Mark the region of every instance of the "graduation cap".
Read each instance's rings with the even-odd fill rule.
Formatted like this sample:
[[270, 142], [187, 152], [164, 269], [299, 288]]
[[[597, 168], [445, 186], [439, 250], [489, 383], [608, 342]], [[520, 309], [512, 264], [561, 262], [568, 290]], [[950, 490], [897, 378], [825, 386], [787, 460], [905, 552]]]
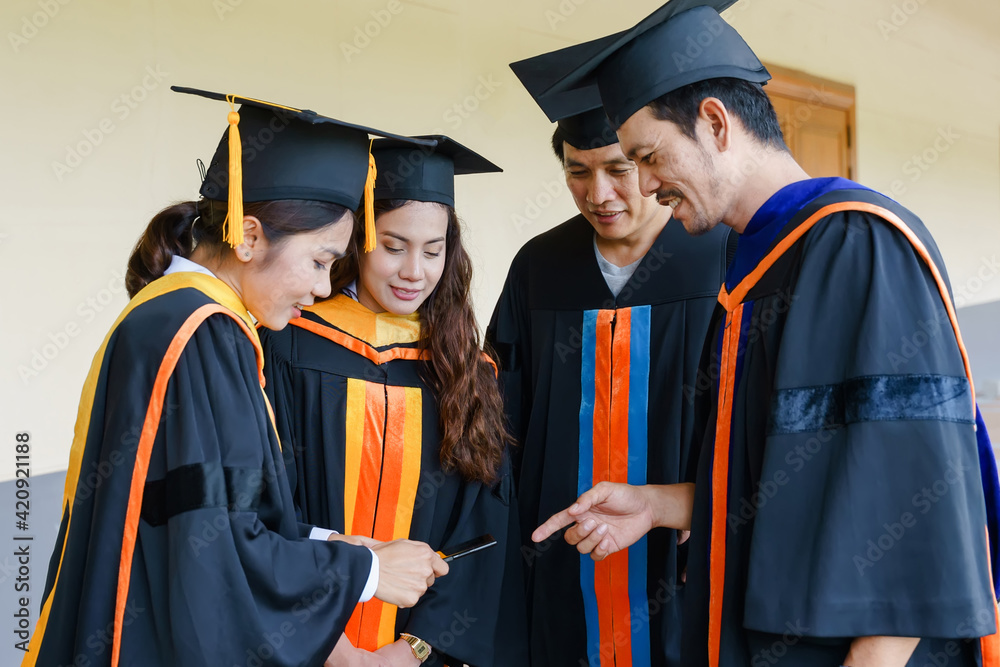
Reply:
[[[444, 135], [426, 135], [401, 140], [397, 138], [378, 139], [373, 142], [372, 153], [379, 167], [374, 186], [374, 200], [399, 199], [435, 202], [454, 207], [454, 177], [458, 175], [502, 172], [502, 169], [482, 156]], [[433, 148], [426, 145], [415, 146], [413, 141], [433, 142]]]
[[599, 107], [557, 120], [557, 140], [562, 140], [578, 150], [589, 150], [607, 146], [618, 143], [616, 132], [610, 123], [603, 107]]
[[225, 227], [225, 240], [233, 247], [243, 242], [243, 203], [285, 199], [303, 199], [333, 203], [355, 211], [364, 193], [366, 202], [366, 232], [370, 230], [368, 243], [374, 244], [374, 221], [371, 192], [376, 176], [375, 162], [370, 153], [370, 134], [393, 139], [412, 148], [419, 146], [431, 148], [437, 143], [432, 139], [413, 139], [323, 116], [313, 112], [245, 97], [172, 86], [173, 91], [230, 103], [229, 127], [219, 144], [200, 190], [201, 195], [209, 199], [228, 201], [229, 207]]
[[769, 73], [740, 35], [718, 14], [733, 4], [736, 0], [670, 0], [632, 28], [609, 36], [535, 57], [527, 80], [519, 75], [523, 82], [552, 120], [573, 102], [589, 104], [597, 97], [607, 113], [612, 127], [616, 129], [638, 110], [660, 96], [687, 85], [712, 78], [736, 78], [762, 84], [771, 78]]
[[618, 142], [614, 129], [610, 124], [603, 109], [597, 86], [587, 86], [545, 94], [553, 82], [572, 72], [572, 66], [586, 59], [593, 50], [588, 43], [567, 48], [555, 53], [563, 54], [559, 62], [548, 54], [511, 63], [511, 69], [539, 105], [550, 121], [557, 122], [559, 139], [565, 141], [575, 148], [585, 150], [607, 146]]

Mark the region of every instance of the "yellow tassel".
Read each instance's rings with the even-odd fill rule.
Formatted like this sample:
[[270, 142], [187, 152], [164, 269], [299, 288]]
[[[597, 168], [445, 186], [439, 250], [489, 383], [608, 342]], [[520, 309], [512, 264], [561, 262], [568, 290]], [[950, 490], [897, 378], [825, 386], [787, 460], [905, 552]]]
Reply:
[[224, 239], [232, 248], [244, 243], [243, 219], [242, 156], [242, 149], [238, 126], [240, 118], [235, 108], [232, 96], [226, 96], [232, 108], [228, 116], [229, 128], [229, 183], [227, 216], [224, 225]]
[[376, 238], [374, 207], [374, 188], [377, 172], [374, 156], [369, 151], [369, 167], [364, 192], [365, 214], [365, 252], [370, 252], [375, 249], [376, 242]]

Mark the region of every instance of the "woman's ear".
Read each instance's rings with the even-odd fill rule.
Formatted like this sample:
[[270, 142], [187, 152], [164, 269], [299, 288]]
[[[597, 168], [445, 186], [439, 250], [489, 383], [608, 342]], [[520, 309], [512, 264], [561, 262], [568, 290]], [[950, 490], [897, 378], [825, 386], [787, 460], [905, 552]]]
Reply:
[[263, 228], [259, 219], [254, 216], [246, 215], [243, 220], [244, 232], [244, 242], [233, 248], [238, 259], [243, 262], [249, 262], [253, 258], [255, 254], [259, 255], [267, 249], [267, 240], [263, 233]]

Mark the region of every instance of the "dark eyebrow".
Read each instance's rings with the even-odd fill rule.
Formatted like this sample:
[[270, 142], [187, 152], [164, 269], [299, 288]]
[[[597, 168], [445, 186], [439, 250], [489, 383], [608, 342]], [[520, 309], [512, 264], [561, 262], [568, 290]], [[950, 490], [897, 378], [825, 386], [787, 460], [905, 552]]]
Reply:
[[[387, 231], [383, 233], [404, 243], [410, 243], [409, 239], [396, 233]], [[428, 241], [423, 245], [429, 245], [445, 241], [445, 237], [439, 237]]]
[[[604, 166], [625, 164], [633, 161], [624, 156], [610, 159], [600, 163]], [[567, 159], [564, 166], [568, 168], [577, 167], [586, 169], [590, 168], [586, 165], [571, 159]]]
[[638, 153], [643, 150], [649, 148], [649, 144], [641, 144], [634, 147], [624, 154], [632, 161], [635, 161], [635, 158]]

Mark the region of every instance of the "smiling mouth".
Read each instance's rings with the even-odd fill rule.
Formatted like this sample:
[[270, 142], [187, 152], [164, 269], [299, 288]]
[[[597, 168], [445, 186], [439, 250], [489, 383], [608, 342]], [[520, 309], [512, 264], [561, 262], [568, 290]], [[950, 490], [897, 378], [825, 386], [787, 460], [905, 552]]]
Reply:
[[411, 300], [415, 298], [420, 294], [422, 290], [412, 290], [396, 287], [391, 287], [392, 291], [397, 298], [404, 300]]
[[621, 211], [591, 211], [592, 214], [597, 217], [600, 221], [605, 222], [609, 222], [615, 219], [626, 211]]
[[665, 192], [657, 193], [657, 202], [663, 206], [668, 206], [675, 210], [684, 197], [680, 192], [674, 190]]

